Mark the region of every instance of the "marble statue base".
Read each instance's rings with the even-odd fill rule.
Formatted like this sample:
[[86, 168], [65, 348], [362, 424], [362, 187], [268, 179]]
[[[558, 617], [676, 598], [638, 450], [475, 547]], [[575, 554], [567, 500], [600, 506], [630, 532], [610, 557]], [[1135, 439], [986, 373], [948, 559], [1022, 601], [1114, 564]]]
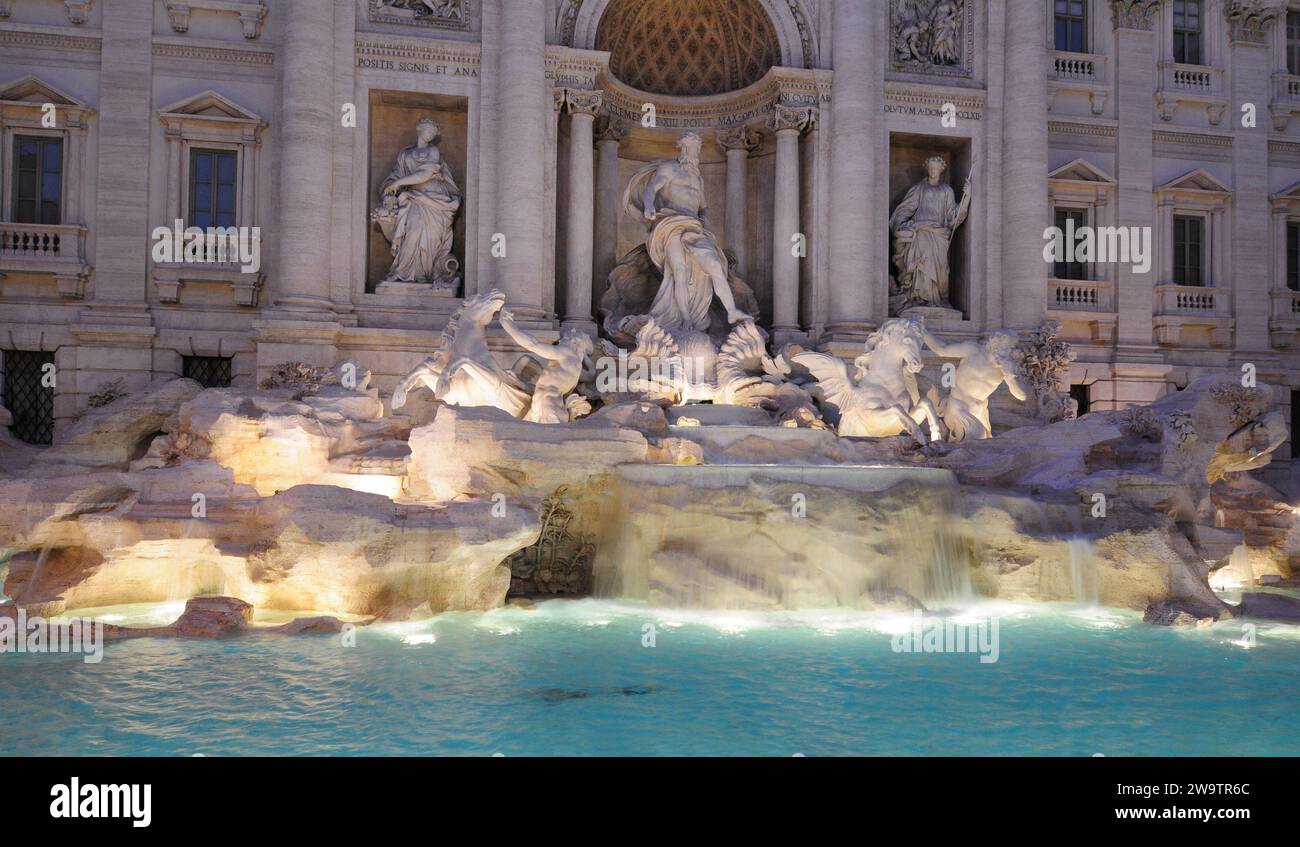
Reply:
[[455, 297], [459, 288], [459, 280], [455, 285], [447, 286], [441, 286], [425, 283], [411, 282], [385, 281], [376, 285], [375, 292], [379, 294], [396, 294], [404, 296], [431, 297]]

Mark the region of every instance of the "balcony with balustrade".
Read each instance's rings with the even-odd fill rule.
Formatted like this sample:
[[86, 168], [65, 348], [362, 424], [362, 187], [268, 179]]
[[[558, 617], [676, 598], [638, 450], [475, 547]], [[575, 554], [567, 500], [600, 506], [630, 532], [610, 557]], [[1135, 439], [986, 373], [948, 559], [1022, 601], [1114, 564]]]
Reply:
[[1153, 319], [1156, 341], [1162, 345], [1192, 347], [1226, 347], [1231, 345], [1234, 322], [1230, 288], [1223, 287], [1162, 284], [1155, 286], [1155, 311]]
[[1285, 289], [1274, 289], [1271, 294], [1272, 306], [1269, 324], [1270, 340], [1273, 347], [1279, 349], [1288, 349], [1300, 347], [1300, 291]]
[[91, 269], [86, 260], [86, 243], [87, 227], [75, 224], [41, 224], [0, 222], [0, 274], [48, 275], [53, 277], [61, 296], [71, 299], [84, 298], [86, 284]]
[[1300, 114], [1300, 75], [1277, 73], [1272, 76], [1273, 88], [1273, 94], [1270, 106], [1270, 111], [1275, 131], [1282, 132], [1286, 130], [1291, 119]]
[[1090, 343], [1113, 344], [1116, 324], [1113, 287], [1109, 280], [1078, 280], [1051, 278], [1048, 282], [1048, 308], [1050, 317], [1060, 322], [1064, 336], [1075, 343]]
[[1200, 108], [1205, 109], [1210, 124], [1216, 126], [1221, 123], [1228, 104], [1224, 79], [1225, 75], [1222, 67], [1164, 61], [1159, 64], [1159, 85], [1155, 96], [1161, 120], [1172, 121], [1179, 106], [1195, 109]]
[[1062, 93], [1085, 95], [1089, 98], [1091, 111], [1095, 115], [1102, 115], [1111, 90], [1108, 72], [1108, 58], [1105, 54], [1079, 53], [1059, 50], [1050, 52], [1048, 75], [1049, 103], [1054, 103], [1056, 98]]

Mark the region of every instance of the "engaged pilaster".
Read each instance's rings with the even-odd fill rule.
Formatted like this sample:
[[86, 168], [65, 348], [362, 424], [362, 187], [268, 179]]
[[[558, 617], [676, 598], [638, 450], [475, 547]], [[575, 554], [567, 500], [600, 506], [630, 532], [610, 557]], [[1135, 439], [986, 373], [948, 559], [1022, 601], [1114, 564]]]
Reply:
[[[1231, 251], [1236, 267], [1268, 267], [1270, 209], [1268, 139], [1270, 125], [1258, 82], [1269, 78], [1271, 32], [1281, 13], [1279, 6], [1230, 0], [1224, 4], [1229, 36], [1230, 119], [1233, 129], [1233, 210]], [[1227, 267], [1214, 284], [1221, 285], [1231, 280], [1237, 352], [1270, 350], [1269, 325], [1272, 310], [1271, 289], [1284, 287], [1283, 278], [1270, 279], [1267, 273], [1234, 273]], [[1242, 108], [1253, 103], [1256, 119], [1248, 126]], [[1212, 244], [1216, 255], [1222, 256], [1225, 251]]]
[[545, 185], [548, 122], [553, 120], [554, 101], [548, 92], [545, 67], [546, 4], [529, 0], [497, 0], [500, 10], [500, 49], [497, 57], [498, 109], [502, 122], [497, 135], [497, 231], [492, 237], [501, 236], [501, 254], [492, 260], [490, 276], [506, 295], [508, 304], [519, 319], [547, 319], [543, 286], [554, 284], [554, 271], [545, 267], [545, 222], [548, 216]]
[[1047, 100], [1044, 70], [1047, 66], [1046, 27], [1046, 4], [1038, 0], [1007, 0], [1005, 5], [1007, 42], [1005, 58], [1005, 90], [1003, 108], [1003, 247], [1003, 313], [1005, 326], [1025, 329], [1039, 326], [1045, 320], [1048, 267], [1042, 256], [1042, 231], [1051, 223], [1045, 181], [1048, 171]]
[[336, 114], [332, 100], [334, 3], [330, 0], [303, 0], [284, 21], [282, 104], [279, 139], [280, 145], [279, 213], [277, 217], [276, 311], [291, 312], [296, 320], [334, 320], [329, 294], [330, 266], [332, 144]]
[[829, 280], [830, 310], [825, 347], [839, 340], [859, 345], [869, 329], [883, 321], [887, 313], [887, 264], [882, 238], [877, 236], [877, 224], [887, 213], [885, 198], [877, 188], [885, 174], [879, 164], [887, 154], [883, 123], [878, 114], [884, 95], [885, 37], [879, 26], [887, 17], [877, 0], [837, 0], [832, 7], [832, 52], [833, 72], [830, 132]]
[[594, 335], [596, 330], [592, 315], [594, 215], [595, 202], [594, 123], [602, 102], [603, 92], [571, 89], [564, 92], [563, 107], [570, 116], [568, 204], [566, 226], [566, 295], [563, 328], [577, 328]]
[[622, 190], [619, 171], [619, 148], [629, 131], [627, 125], [616, 119], [606, 117], [599, 120], [596, 128], [597, 166], [594, 235], [593, 292], [603, 291], [609, 274], [617, 263], [618, 225]]

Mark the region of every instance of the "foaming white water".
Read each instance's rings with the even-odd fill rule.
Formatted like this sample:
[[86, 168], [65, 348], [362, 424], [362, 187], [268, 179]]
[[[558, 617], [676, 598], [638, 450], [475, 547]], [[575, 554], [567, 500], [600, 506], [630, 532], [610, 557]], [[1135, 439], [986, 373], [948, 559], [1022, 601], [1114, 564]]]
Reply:
[[1086, 606], [1097, 606], [1099, 599], [1098, 576], [1094, 544], [1090, 539], [1082, 537], [1073, 537], [1068, 540], [1067, 545], [1073, 597], [1076, 603]]

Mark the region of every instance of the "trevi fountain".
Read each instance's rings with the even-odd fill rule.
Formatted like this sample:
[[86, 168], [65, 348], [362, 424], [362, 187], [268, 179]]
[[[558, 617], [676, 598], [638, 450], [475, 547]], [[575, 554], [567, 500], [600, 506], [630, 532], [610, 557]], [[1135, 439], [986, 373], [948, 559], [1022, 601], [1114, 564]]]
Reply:
[[[165, 689], [179, 678], [219, 674], [239, 683], [210, 694], [218, 711], [310, 671], [335, 680], [363, 667], [385, 713], [405, 712], [417, 673], [484, 679], [484, 688], [418, 704], [444, 730], [430, 740], [409, 718], [387, 718], [382, 739], [348, 721], [308, 735], [329, 746], [336, 731], [368, 750], [573, 752], [902, 751], [1033, 749], [1066, 752], [1216, 749], [1186, 724], [1131, 737], [1102, 725], [1053, 741], [1045, 723], [999, 739], [938, 742], [893, 718], [860, 738], [853, 727], [818, 738], [781, 723], [745, 748], [733, 735], [702, 742], [668, 729], [639, 748], [629, 735], [547, 737], [556, 704], [593, 698], [619, 722], [664, 721], [650, 706], [729, 698], [766, 686], [795, 699], [805, 658], [837, 662], [846, 687], [861, 673], [902, 689], [929, 683], [964, 687], [958, 698], [988, 714], [1015, 708], [1014, 687], [1044, 670], [1075, 675], [1058, 695], [1080, 709], [1126, 679], [1120, 699], [1177, 698], [1189, 682], [1210, 698], [1222, 679], [1294, 653], [1300, 610], [1295, 594], [1258, 591], [1256, 582], [1286, 587], [1300, 538], [1285, 495], [1253, 477], [1285, 437], [1262, 385], [1209, 377], [1148, 405], [1078, 417], [1055, 381], [1073, 355], [1052, 324], [1026, 336], [1001, 331], [973, 341], [943, 342], [926, 327], [925, 307], [944, 308], [947, 234], [966, 216], [934, 164], [889, 225], [901, 233], [899, 303], [923, 305], [884, 322], [850, 360], [772, 340], [755, 322], [754, 296], [704, 221], [698, 134], [681, 134], [677, 159], [652, 162], [634, 175], [621, 201], [647, 235], [612, 271], [598, 338], [575, 329], [549, 344], [518, 325], [498, 290], [467, 297], [449, 321], [438, 349], [397, 384], [387, 408], [364, 369], [285, 363], [255, 388], [206, 389], [180, 378], [90, 409], [52, 449], [6, 441], [1, 484], [5, 617], [103, 621], [108, 662], [61, 665], [90, 686], [130, 659], [165, 722], [205, 708]], [[449, 228], [459, 200], [454, 180], [437, 158], [435, 123], [421, 120], [417, 145], [402, 152], [373, 215], [393, 243], [388, 285], [453, 285]], [[922, 615], [1000, 627], [982, 662], [892, 655], [922, 632]], [[114, 727], [92, 748], [71, 737], [52, 742], [57, 749], [170, 752], [170, 741]], [[516, 701], [521, 725], [490, 733], [457, 709], [479, 695]], [[1224, 703], [1240, 702], [1245, 749], [1267, 749], [1248, 727], [1263, 689], [1224, 685]], [[990, 421], [990, 397], [1002, 387], [1023, 409], [1021, 425], [999, 432]], [[277, 717], [236, 748], [276, 753], [301, 749], [273, 732]], [[1168, 674], [1134, 680], [1132, 663], [1175, 656]], [[502, 358], [488, 339], [493, 321], [524, 353]], [[53, 670], [7, 658], [9, 679]], [[235, 743], [217, 726], [193, 750]], [[1183, 677], [1225, 659], [1216, 679]], [[922, 374], [927, 355], [946, 363], [933, 380]], [[734, 679], [736, 687], [709, 693], [715, 673]], [[579, 666], [560, 665], [560, 644]]]

